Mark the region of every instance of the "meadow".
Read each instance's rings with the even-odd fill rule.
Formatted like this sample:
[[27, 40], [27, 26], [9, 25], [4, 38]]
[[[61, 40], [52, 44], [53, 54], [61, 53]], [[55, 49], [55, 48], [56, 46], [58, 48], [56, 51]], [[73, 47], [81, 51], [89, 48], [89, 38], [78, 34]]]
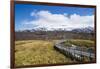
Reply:
[[55, 44], [56, 40], [18, 40], [20, 41], [15, 41], [15, 65], [17, 66], [30, 65], [34, 65], [49, 64], [57, 64], [68, 63], [72, 63], [76, 61], [73, 61], [69, 58], [60, 53], [54, 49], [54, 42]]
[[[49, 64], [65, 64], [77, 62], [75, 60], [73, 61], [70, 57], [66, 56], [58, 51], [54, 49], [54, 45], [57, 41], [58, 43], [58, 40], [17, 40], [19, 41], [15, 41], [15, 65], [18, 66], [30, 65], [34, 65]], [[95, 48], [94, 41], [90, 40], [76, 39], [68, 39], [70, 40], [66, 40], [63, 44], [66, 46], [71, 46], [71, 44], [72, 44], [82, 47], [88, 48], [92, 48], [93, 51]]]
[[69, 46], [73, 45], [71, 44], [76, 45], [83, 48], [83, 47], [86, 48], [91, 48], [94, 52], [95, 50], [95, 42], [93, 40], [89, 40], [79, 39], [68, 39], [70, 40], [66, 40], [64, 43], [65, 46]]

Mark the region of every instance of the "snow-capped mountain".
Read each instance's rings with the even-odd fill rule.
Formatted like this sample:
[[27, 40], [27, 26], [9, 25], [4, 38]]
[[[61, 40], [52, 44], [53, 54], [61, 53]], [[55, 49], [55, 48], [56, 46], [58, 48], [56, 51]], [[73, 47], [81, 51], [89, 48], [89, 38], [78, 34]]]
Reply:
[[94, 28], [92, 27], [84, 27], [86, 28], [81, 28], [73, 29], [72, 32], [83, 33], [81, 32], [86, 33], [93, 33], [94, 32]]

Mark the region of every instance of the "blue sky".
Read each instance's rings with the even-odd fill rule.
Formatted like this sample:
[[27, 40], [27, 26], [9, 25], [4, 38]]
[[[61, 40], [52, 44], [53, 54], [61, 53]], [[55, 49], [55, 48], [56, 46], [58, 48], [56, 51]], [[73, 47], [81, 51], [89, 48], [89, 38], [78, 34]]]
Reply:
[[[72, 15], [72, 18], [70, 20], [72, 19], [76, 21], [77, 20], [78, 21], [78, 19], [74, 18], [77, 17], [77, 16], [80, 17], [79, 19], [82, 19], [82, 18], [84, 19], [85, 17], [84, 16], [88, 16], [86, 18], [90, 19], [91, 17], [89, 17], [89, 16], [92, 16], [93, 17], [93, 14], [94, 14], [94, 8], [80, 8], [80, 7], [68, 7], [66, 6], [66, 7], [65, 6], [46, 6], [46, 5], [32, 5], [32, 4], [15, 4], [15, 30], [24, 30], [24, 29], [31, 29], [34, 28], [36, 26], [40, 27], [40, 26], [38, 26], [39, 24], [43, 25], [43, 23], [40, 23], [40, 20], [42, 20], [44, 23], [48, 21], [45, 21], [46, 19], [43, 20], [44, 16], [42, 15], [42, 16], [40, 16], [42, 13], [41, 12], [43, 12], [44, 14], [49, 14], [47, 15], [48, 17], [45, 17], [48, 18], [47, 20], [49, 20], [50, 17], [52, 17], [53, 18], [53, 16], [57, 18], [54, 20], [54, 19], [50, 19], [51, 21], [54, 21], [54, 22], [50, 23], [50, 21], [48, 22], [48, 24], [52, 24], [52, 25], [48, 26], [45, 23], [44, 26], [41, 27], [46, 27], [46, 26], [49, 28], [49, 27], [51, 28], [50, 26], [52, 26], [52, 25], [56, 25], [57, 23], [56, 24], [53, 23], [56, 22], [57, 19], [62, 19], [62, 20], [59, 21], [64, 22], [64, 24], [61, 25], [67, 25], [67, 26], [64, 27], [65, 29], [67, 27], [71, 28], [72, 26], [69, 27], [69, 24], [67, 25], [67, 23], [66, 22], [64, 22], [64, 19], [67, 20], [68, 18], [67, 17], [68, 17], [68, 15]], [[57, 15], [59, 17], [60, 14], [62, 18], [58, 18], [56, 16]], [[59, 25], [58, 25], [59, 27], [58, 28], [60, 28], [60, 27], [63, 28], [60, 26], [61, 24], [58, 23]], [[37, 15], [31, 15], [32, 13], [37, 14]], [[65, 13], [67, 15], [67, 17], [64, 16]], [[87, 20], [88, 22], [91, 22], [91, 21]], [[57, 26], [54, 26], [53, 28], [57, 27]], [[38, 15], [39, 13], [41, 13], [40, 15]], [[69, 21], [69, 23], [73, 23]], [[24, 23], [27, 23], [24, 25]], [[63, 20], [62, 18], [64, 18]], [[91, 23], [92, 25], [93, 23]], [[82, 21], [85, 22], [85, 21]], [[57, 14], [55, 15], [55, 14]], [[49, 17], [49, 16], [51, 16]], [[92, 21], [94, 21], [92, 20]], [[37, 18], [38, 17], [38, 18]], [[93, 18], [92, 19], [93, 19]], [[76, 20], [75, 19], [76, 19]], [[80, 22], [80, 21], [79, 21]], [[33, 23], [32, 22], [33, 22]], [[25, 27], [25, 28], [24, 28]]]

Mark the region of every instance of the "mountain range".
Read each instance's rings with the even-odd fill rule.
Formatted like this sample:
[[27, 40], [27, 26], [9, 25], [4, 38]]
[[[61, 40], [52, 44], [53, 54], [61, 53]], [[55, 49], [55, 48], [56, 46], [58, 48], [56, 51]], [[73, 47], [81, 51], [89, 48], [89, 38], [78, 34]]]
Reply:
[[77, 28], [70, 30], [68, 30], [63, 28], [53, 29], [53, 28], [50, 30], [49, 30], [45, 28], [39, 28], [28, 30], [21, 30], [15, 32], [29, 32], [42, 31], [66, 31], [67, 32], [68, 31], [78, 33], [93, 33], [94, 32], [94, 28], [92, 27], [86, 27], [84, 28]]

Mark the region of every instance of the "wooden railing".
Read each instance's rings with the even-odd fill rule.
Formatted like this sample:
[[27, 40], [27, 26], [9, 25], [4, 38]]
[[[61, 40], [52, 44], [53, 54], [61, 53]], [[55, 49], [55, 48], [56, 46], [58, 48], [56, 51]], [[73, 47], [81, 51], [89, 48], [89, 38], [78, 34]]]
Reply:
[[[80, 47], [75, 45], [77, 48], [76, 48], [72, 46], [72, 47], [69, 47], [69, 46], [64, 46], [64, 44], [61, 43], [64, 42], [64, 40], [62, 40], [58, 42], [55, 45], [54, 48], [65, 55], [71, 58], [72, 59], [77, 61], [84, 61], [84, 58], [87, 58], [89, 62], [93, 62], [95, 58], [95, 54], [90, 52], [92, 52], [84, 51], [82, 50], [82, 48], [79, 47]], [[77, 48], [78, 48], [78, 49]]]

